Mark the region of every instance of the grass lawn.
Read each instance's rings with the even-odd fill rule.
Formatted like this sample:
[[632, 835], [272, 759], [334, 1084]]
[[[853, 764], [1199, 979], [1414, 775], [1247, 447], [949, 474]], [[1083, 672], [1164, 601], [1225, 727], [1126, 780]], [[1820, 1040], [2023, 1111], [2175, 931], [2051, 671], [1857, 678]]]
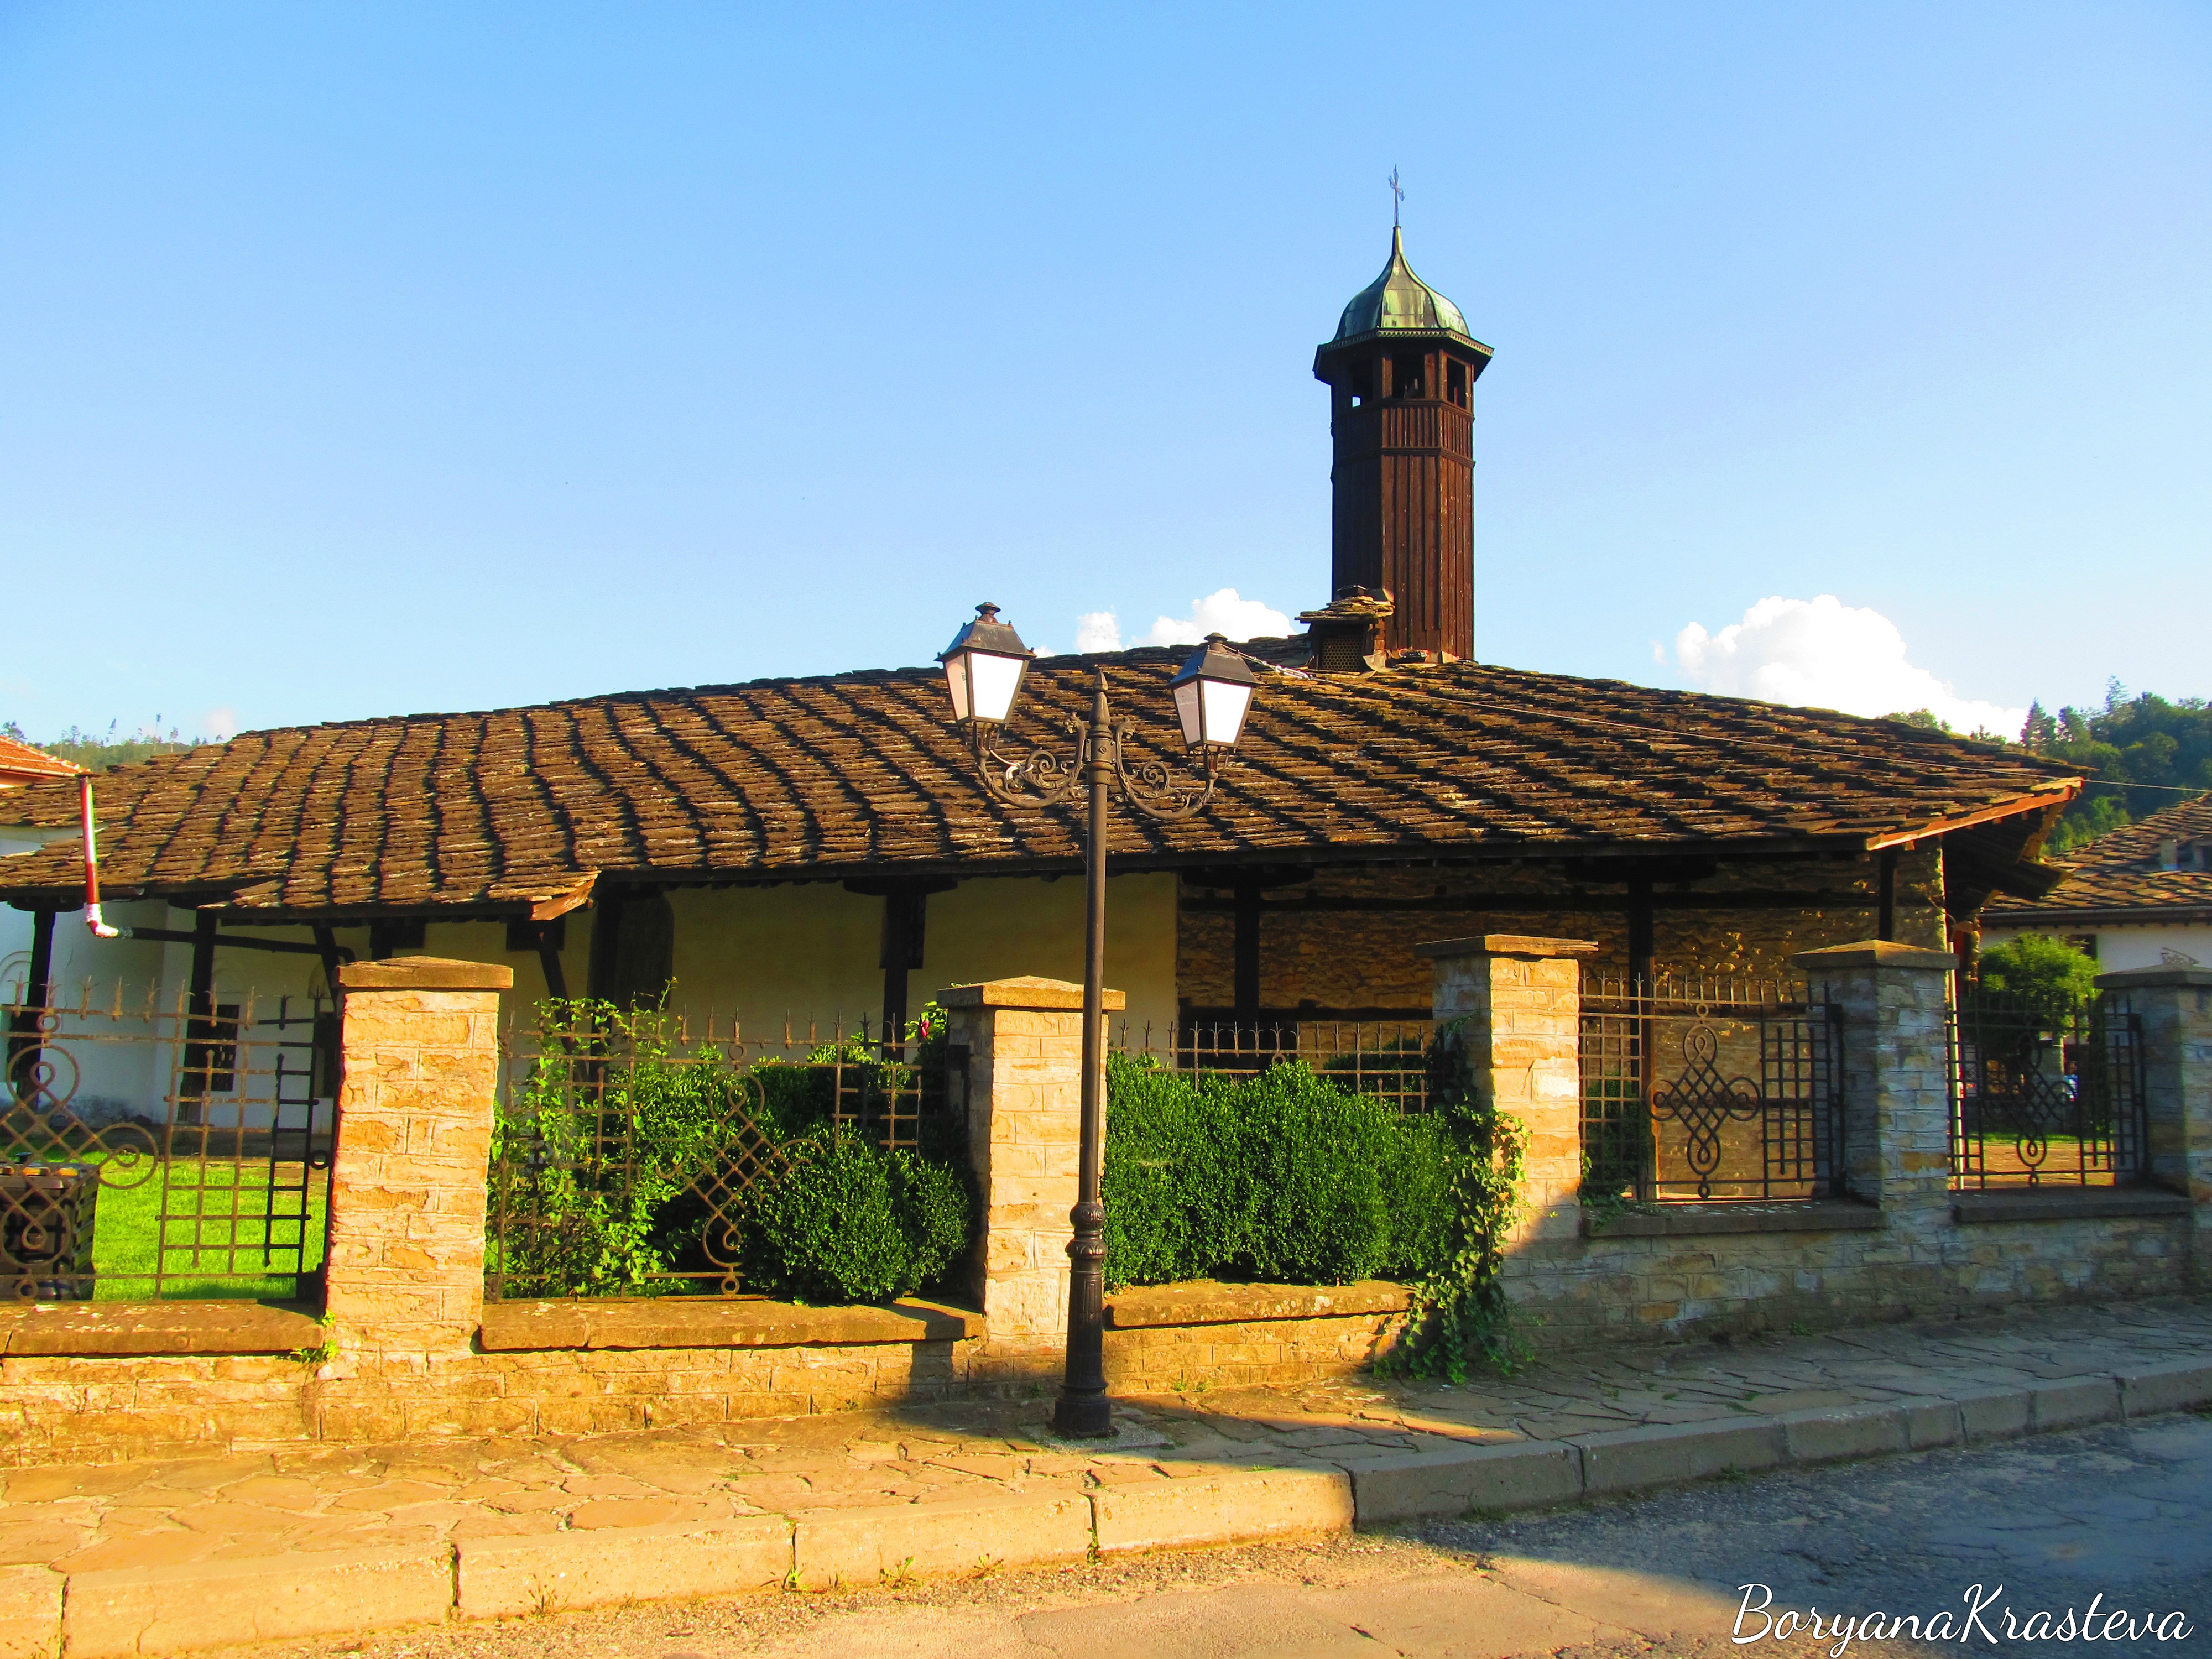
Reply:
[[[154, 1298], [289, 1299], [297, 1294], [291, 1250], [305, 1238], [297, 1271], [308, 1273], [320, 1266], [323, 1256], [328, 1171], [313, 1170], [306, 1199], [281, 1185], [274, 1196], [277, 1220], [269, 1221], [269, 1164], [197, 1163], [180, 1160], [167, 1165], [155, 1164], [132, 1187], [101, 1186], [94, 1224], [95, 1301], [141, 1300]], [[274, 1240], [278, 1273], [262, 1272], [264, 1245]], [[299, 1165], [278, 1165], [279, 1182], [297, 1181]], [[157, 1292], [154, 1280], [158, 1257], [163, 1280]]]

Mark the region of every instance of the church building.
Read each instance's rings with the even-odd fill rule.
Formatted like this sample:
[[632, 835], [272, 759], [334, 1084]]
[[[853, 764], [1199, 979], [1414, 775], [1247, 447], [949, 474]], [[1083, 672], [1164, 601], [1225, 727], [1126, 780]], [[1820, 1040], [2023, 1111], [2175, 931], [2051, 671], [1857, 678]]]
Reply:
[[[2037, 898], [2056, 878], [2037, 860], [2043, 832], [2079, 782], [2037, 757], [1883, 720], [1510, 668], [1474, 659], [1474, 400], [1491, 355], [1453, 303], [1415, 276], [1395, 230], [1388, 261], [1315, 354], [1334, 434], [1332, 553], [1296, 636], [1239, 642], [1261, 677], [1246, 726], [1209, 810], [1176, 823], [1116, 813], [1110, 841], [1108, 982], [1127, 991], [1132, 1026], [1425, 1017], [1430, 975], [1417, 942], [1494, 931], [1594, 939], [1597, 976], [1778, 976], [1790, 951], [1874, 936], [1940, 948], [1966, 936], [1993, 893]], [[935, 666], [596, 695], [537, 705], [270, 729], [118, 769], [98, 779], [102, 883], [122, 939], [95, 939], [72, 921], [82, 903], [76, 783], [64, 777], [0, 792], [0, 899], [27, 914], [29, 939], [7, 971], [33, 996], [89, 982], [182, 987], [210, 1001], [325, 987], [340, 960], [419, 952], [512, 964], [518, 995], [657, 996], [721, 1021], [882, 1021], [945, 984], [1024, 973], [1080, 978], [1083, 896], [1080, 807], [1019, 811], [981, 787]], [[1166, 686], [1183, 652], [1145, 648], [1035, 661], [1009, 738], [1057, 733], [1103, 669], [1139, 760], [1182, 757]]]

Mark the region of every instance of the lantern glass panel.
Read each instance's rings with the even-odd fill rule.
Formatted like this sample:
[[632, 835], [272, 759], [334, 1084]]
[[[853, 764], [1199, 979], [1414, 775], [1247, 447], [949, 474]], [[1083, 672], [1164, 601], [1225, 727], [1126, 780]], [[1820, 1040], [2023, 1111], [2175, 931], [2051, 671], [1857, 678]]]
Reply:
[[1196, 684], [1202, 688], [1203, 739], [1207, 743], [1225, 745], [1236, 744], [1255, 688], [1249, 684], [1204, 678]]
[[969, 653], [957, 653], [945, 659], [944, 669], [955, 721], [964, 721], [970, 718], [972, 711], [969, 671]]
[[1187, 746], [1194, 747], [1204, 740], [1203, 718], [1200, 683], [1194, 679], [1175, 684], [1172, 688], [1175, 706]]
[[974, 717], [994, 723], [1006, 720], [1024, 677], [1026, 663], [1023, 659], [981, 652], [960, 653], [965, 660], [972, 692]]

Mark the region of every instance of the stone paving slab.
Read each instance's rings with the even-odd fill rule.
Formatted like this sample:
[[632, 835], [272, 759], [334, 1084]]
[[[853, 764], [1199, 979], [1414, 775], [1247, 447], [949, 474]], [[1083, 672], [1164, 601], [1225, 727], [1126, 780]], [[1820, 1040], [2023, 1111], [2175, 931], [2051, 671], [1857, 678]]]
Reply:
[[0, 1470], [0, 1654], [152, 1654], [256, 1639], [765, 1588], [947, 1573], [1117, 1550], [1199, 1545], [1447, 1514], [1537, 1507], [1744, 1470], [1948, 1445], [2212, 1405], [2212, 1304], [2194, 1300], [2062, 1310], [2000, 1321], [1856, 1329], [1828, 1336], [1692, 1344], [1613, 1359], [1564, 1362], [1461, 1386], [1355, 1379], [1292, 1388], [1204, 1390], [1120, 1401], [1114, 1443], [1060, 1443], [1048, 1432], [1048, 1401], [945, 1404], [584, 1437], [428, 1439], [381, 1446], [285, 1445], [234, 1455]]

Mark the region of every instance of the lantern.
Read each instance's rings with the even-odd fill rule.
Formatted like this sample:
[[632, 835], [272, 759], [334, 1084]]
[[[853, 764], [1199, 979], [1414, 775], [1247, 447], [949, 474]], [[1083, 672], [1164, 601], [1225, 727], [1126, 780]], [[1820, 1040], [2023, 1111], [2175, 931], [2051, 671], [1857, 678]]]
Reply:
[[988, 603], [978, 605], [976, 617], [966, 623], [939, 659], [943, 665], [956, 720], [1000, 724], [1008, 718], [1029, 661], [1033, 655], [1011, 626], [997, 621], [998, 607]]
[[1170, 684], [1188, 747], [1229, 747], [1237, 744], [1257, 681], [1244, 657], [1229, 647], [1223, 635], [1214, 633], [1187, 659]]

